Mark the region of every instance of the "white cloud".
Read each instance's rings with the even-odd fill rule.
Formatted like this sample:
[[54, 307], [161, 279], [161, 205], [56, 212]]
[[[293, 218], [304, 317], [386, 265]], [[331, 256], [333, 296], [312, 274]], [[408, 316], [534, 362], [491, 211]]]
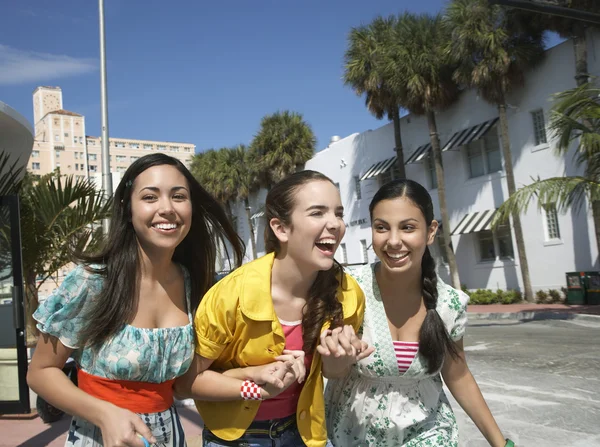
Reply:
[[60, 78], [88, 73], [97, 69], [97, 65], [95, 60], [87, 58], [75, 58], [64, 55], [58, 55], [28, 51], [23, 51], [0, 44], [0, 85], [13, 85], [27, 83], [39, 83]]

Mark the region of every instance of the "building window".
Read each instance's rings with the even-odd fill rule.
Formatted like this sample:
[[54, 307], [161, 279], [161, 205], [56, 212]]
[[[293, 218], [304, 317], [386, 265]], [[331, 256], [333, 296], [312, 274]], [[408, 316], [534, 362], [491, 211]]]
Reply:
[[479, 246], [480, 261], [493, 261], [499, 258], [502, 259], [513, 258], [514, 256], [511, 233], [509, 225], [500, 225], [495, 231], [487, 230], [482, 231], [477, 234]]
[[141, 157], [135, 156], [131, 156], [130, 159], [131, 162], [133, 162], [139, 159]]
[[92, 172], [97, 172], [97, 166], [95, 165], [89, 165], [89, 171]]
[[125, 166], [117, 166], [116, 168], [116, 172], [125, 172], [127, 169], [127, 167]]
[[151, 144], [144, 144], [143, 147], [143, 149], [147, 150], [151, 150], [153, 149], [153, 145]]
[[549, 204], [544, 206], [544, 210], [546, 225], [546, 240], [553, 240], [560, 239], [560, 231], [556, 206], [555, 204]]
[[78, 152], [74, 152], [74, 159], [77, 159], [75, 160], [79, 159], [79, 154]]
[[33, 162], [32, 165], [32, 170], [40, 170], [40, 163], [38, 162]]
[[80, 136], [78, 138], [79, 143], [82, 144], [83, 144], [83, 138], [84, 137]]
[[54, 139], [56, 143], [57, 142], [60, 141], [60, 137], [59, 135], [55, 135]]
[[342, 261], [341, 262], [342, 264], [346, 264], [348, 263], [347, 256], [347, 252], [346, 245], [345, 243], [341, 243], [340, 245]]
[[430, 155], [427, 159], [427, 170], [431, 189], [437, 189], [438, 186], [434, 160], [432, 155]]
[[170, 146], [170, 151], [175, 152], [179, 152], [180, 150], [179, 146]]
[[129, 143], [129, 147], [133, 149], [139, 149], [140, 147], [141, 146], [137, 143]]
[[31, 156], [33, 158], [39, 158], [40, 152], [37, 150], [33, 150]]
[[88, 156], [88, 160], [91, 161], [97, 161], [97, 154], [89, 154]]
[[533, 127], [535, 142], [536, 146], [544, 144], [547, 144], [547, 138], [545, 125], [544, 114], [543, 109], [539, 109], [531, 112], [533, 123]]
[[76, 163], [75, 163], [74, 167], [75, 165], [75, 170], [78, 171], [79, 169], [79, 165], [80, 164]]
[[491, 132], [482, 139], [469, 143], [466, 148], [466, 153], [468, 162], [470, 179], [500, 171], [502, 170], [502, 160], [498, 138], [496, 132]]
[[62, 151], [56, 150], [55, 151], [55, 156], [57, 159], [60, 158], [61, 152]]
[[157, 150], [162, 151], [166, 151], [166, 146], [164, 145], [157, 145]]
[[362, 259], [363, 263], [368, 263], [368, 253], [367, 244], [366, 240], [362, 239], [364, 240], [360, 240], [362, 256]]
[[121, 142], [115, 142], [115, 147], [120, 148], [125, 148], [125, 143]]
[[359, 199], [361, 199], [362, 195], [361, 190], [361, 186], [360, 177], [358, 176], [354, 176], [355, 188], [357, 201]]
[[127, 157], [123, 155], [116, 155], [116, 160], [118, 163], [122, 163], [126, 162]]
[[382, 186], [387, 183], [393, 180], [401, 178], [398, 168], [396, 164], [394, 164], [394, 166], [378, 176], [379, 180], [379, 185]]
[[185, 150], [183, 151], [187, 152], [191, 152], [191, 148], [187, 147], [183, 149]]
[[64, 133], [64, 137], [67, 138], [69, 137], [69, 133]]
[[94, 140], [88, 139], [87, 142], [88, 145], [96, 145], [96, 141]]

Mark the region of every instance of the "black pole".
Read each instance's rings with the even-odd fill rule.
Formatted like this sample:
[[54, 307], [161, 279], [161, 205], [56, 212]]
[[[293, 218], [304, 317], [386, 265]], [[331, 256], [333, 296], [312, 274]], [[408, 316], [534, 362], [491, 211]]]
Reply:
[[600, 14], [585, 11], [578, 9], [563, 7], [526, 0], [488, 0], [491, 5], [498, 5], [540, 13], [559, 16], [575, 20], [592, 23], [596, 25], [600, 25]]

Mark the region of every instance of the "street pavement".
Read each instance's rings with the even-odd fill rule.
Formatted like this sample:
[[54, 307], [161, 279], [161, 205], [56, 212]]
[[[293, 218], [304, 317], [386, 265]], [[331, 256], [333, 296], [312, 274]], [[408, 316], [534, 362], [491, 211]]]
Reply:
[[[559, 321], [551, 320], [526, 322], [510, 320], [495, 321], [470, 319], [465, 339], [467, 361], [504, 435], [511, 438], [519, 446], [539, 447], [554, 446], [589, 447], [600, 446], [600, 317], [596, 322], [575, 320]], [[483, 447], [488, 445], [473, 423], [449, 395], [459, 423], [461, 447]]]
[[[600, 447], [600, 337], [600, 316], [589, 316], [600, 313], [600, 306], [525, 305], [469, 306], [469, 326], [465, 339], [468, 363], [504, 435], [514, 440], [519, 447], [571, 446], [576, 447]], [[44, 424], [38, 417], [17, 419], [0, 416], [0, 447], [63, 447], [70, 417], [50, 425]], [[488, 445], [475, 426], [448, 393], [459, 422], [461, 447], [482, 447]], [[202, 420], [193, 406], [178, 407], [190, 447], [200, 447]]]

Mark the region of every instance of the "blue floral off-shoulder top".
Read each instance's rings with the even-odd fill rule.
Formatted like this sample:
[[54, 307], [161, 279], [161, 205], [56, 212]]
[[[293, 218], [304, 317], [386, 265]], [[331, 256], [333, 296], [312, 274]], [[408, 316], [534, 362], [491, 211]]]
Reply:
[[185, 280], [185, 291], [189, 324], [185, 326], [165, 328], [138, 328], [127, 324], [99, 348], [93, 348], [81, 345], [79, 338], [82, 329], [88, 322], [86, 316], [90, 303], [99, 296], [104, 280], [103, 276], [88, 271], [81, 264], [71, 272], [62, 283], [39, 307], [33, 316], [37, 323], [37, 328], [42, 332], [56, 337], [67, 347], [74, 349], [72, 356], [82, 370], [90, 374], [109, 379], [161, 383], [183, 375], [191, 365], [194, 354], [194, 334], [190, 304], [191, 282], [188, 271], [181, 265]]

